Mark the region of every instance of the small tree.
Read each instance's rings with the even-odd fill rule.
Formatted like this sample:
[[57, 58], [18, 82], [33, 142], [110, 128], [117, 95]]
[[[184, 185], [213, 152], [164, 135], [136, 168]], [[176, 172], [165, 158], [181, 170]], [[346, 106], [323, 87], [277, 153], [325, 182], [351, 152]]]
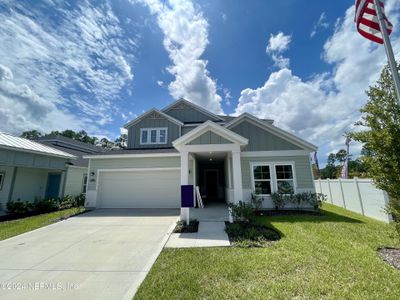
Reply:
[[[389, 68], [386, 66], [382, 72], [380, 78], [374, 86], [371, 86], [367, 92], [369, 99], [361, 111], [363, 113], [361, 121], [355, 124], [361, 127], [361, 131], [352, 133], [351, 135], [353, 139], [364, 144], [362, 161], [366, 164], [369, 176], [372, 177], [378, 188], [386, 191], [390, 198], [388, 207], [388, 211], [400, 222], [400, 123], [400, 108], [397, 103], [395, 90]], [[400, 235], [400, 226], [398, 226], [399, 233]]]
[[37, 139], [42, 136], [42, 133], [40, 131], [36, 130], [29, 130], [31, 131], [26, 131], [22, 132], [21, 137], [32, 140]]

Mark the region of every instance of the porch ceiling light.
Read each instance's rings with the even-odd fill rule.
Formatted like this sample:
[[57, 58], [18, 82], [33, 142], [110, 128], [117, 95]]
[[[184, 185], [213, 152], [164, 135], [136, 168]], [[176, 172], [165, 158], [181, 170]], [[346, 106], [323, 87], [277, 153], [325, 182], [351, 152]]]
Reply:
[[212, 158], [210, 158], [209, 161], [212, 161]]

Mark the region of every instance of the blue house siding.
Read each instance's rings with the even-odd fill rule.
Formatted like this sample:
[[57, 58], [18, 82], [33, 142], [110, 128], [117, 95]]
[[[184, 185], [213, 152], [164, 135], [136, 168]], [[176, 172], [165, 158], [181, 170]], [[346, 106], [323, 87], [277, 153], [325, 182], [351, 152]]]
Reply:
[[230, 130], [248, 139], [249, 141], [247, 146], [242, 151], [268, 151], [291, 150], [303, 150], [300, 147], [288, 141], [257, 126], [247, 121], [244, 121], [233, 127]]
[[[128, 128], [128, 148], [159, 148], [172, 147], [172, 142], [180, 136], [180, 126], [163, 117], [158, 118], [146, 118]], [[167, 138], [167, 144], [140, 145], [140, 128], [158, 128], [160, 127], [164, 127], [168, 129]]]
[[208, 120], [216, 121], [218, 119], [210, 117], [209, 115], [203, 113], [198, 110], [188, 107], [186, 108], [173, 108], [167, 111], [165, 111], [165, 113], [180, 121], [184, 123], [199, 123], [204, 122]]

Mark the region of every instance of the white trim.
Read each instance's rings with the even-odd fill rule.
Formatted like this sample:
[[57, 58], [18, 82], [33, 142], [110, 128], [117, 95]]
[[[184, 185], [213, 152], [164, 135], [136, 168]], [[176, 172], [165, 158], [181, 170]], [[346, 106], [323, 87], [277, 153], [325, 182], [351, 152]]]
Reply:
[[226, 128], [211, 121], [206, 121], [201, 125], [190, 131], [186, 134], [177, 139], [172, 143], [175, 148], [178, 149], [183, 145], [195, 139], [208, 131], [211, 131], [234, 143], [239, 145], [244, 146], [248, 144], [248, 139], [245, 138], [233, 132]]
[[162, 168], [158, 167], [156, 168], [127, 168], [109, 169], [97, 169], [97, 171], [98, 173], [103, 172], [136, 172], [155, 171], [173, 171], [182, 169], [179, 167], [168, 167]]
[[[254, 166], [269, 166], [270, 170], [271, 189], [271, 193], [277, 192], [278, 191], [277, 182], [278, 180], [276, 174], [276, 166], [279, 165], [291, 165], [292, 169], [293, 181], [293, 185], [294, 193], [297, 193], [298, 188], [297, 185], [297, 175], [295, 167], [295, 162], [293, 161], [263, 161], [261, 162], [250, 162], [251, 184], [251, 188], [253, 192], [255, 192], [254, 177]], [[270, 196], [270, 194], [259, 194], [256, 196]]]
[[269, 123], [263, 122], [252, 115], [247, 113], [243, 113], [240, 117], [234, 119], [225, 125], [226, 128], [230, 128], [234, 125], [237, 126], [247, 118], [247, 121], [258, 127], [278, 136], [306, 150], [310, 150], [310, 152], [317, 151], [318, 147], [300, 138]]
[[[140, 145], [162, 145], [167, 144], [168, 140], [168, 128], [166, 127], [151, 127], [147, 128], [140, 128]], [[151, 139], [151, 132], [155, 130], [156, 132], [156, 142], [152, 142]], [[165, 130], [165, 142], [161, 142], [160, 140], [161, 134], [161, 130]], [[142, 134], [145, 130], [147, 133], [147, 142], [144, 143], [142, 140]]]
[[83, 169], [87, 169], [88, 167], [79, 166], [69, 165], [68, 164], [67, 169], [70, 168]]
[[105, 155], [91, 155], [83, 156], [83, 158], [88, 159], [101, 159], [128, 158], [137, 158], [156, 157], [179, 157], [181, 153], [141, 153], [139, 154], [125, 154]]
[[201, 145], [183, 145], [180, 149], [181, 151], [196, 152], [225, 152], [234, 151], [239, 152], [240, 150], [240, 146], [236, 144], [203, 144]]
[[244, 157], [266, 157], [287, 156], [309, 156], [311, 152], [304, 150], [279, 150], [275, 151], [245, 151], [241, 152], [241, 156]]
[[144, 118], [151, 113], [154, 112], [159, 114], [168, 120], [180, 126], [183, 126], [184, 123], [176, 119], [169, 115], [168, 115], [161, 111], [155, 108], [152, 108], [138, 117], [132, 120], [123, 126], [126, 129], [138, 123]]
[[[42, 155], [47, 156], [55, 157], [69, 159], [77, 159], [77, 157], [73, 155], [67, 153], [60, 150], [57, 151], [65, 153], [65, 155], [41, 151], [37, 150], [33, 150], [22, 148], [15, 147], [3, 145], [0, 145], [0, 149], [11, 150], [19, 152], [24, 152], [29, 153]], [[49, 147], [51, 146], [46, 146]]]
[[197, 105], [183, 98], [180, 98], [180, 99], [172, 103], [166, 107], [161, 110], [164, 112], [166, 112], [172, 109], [173, 109], [174, 106], [182, 102], [188, 105], [193, 107], [195, 109], [213, 118], [218, 119], [222, 121], [226, 121], [223, 118], [208, 111], [200, 106]]

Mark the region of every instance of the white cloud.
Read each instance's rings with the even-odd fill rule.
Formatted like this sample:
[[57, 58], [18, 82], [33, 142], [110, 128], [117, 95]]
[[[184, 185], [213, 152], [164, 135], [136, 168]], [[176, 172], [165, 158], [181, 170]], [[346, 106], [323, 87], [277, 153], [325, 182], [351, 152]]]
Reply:
[[172, 0], [168, 1], [150, 0], [140, 0], [139, 2], [146, 4], [149, 8], [151, 13], [157, 17], [157, 22], [164, 35], [164, 46], [173, 64], [166, 69], [176, 78], [169, 85], [170, 94], [176, 99], [183, 97], [215, 113], [222, 113], [221, 102], [222, 98], [217, 93], [217, 85], [215, 80], [211, 77], [207, 68], [207, 61], [201, 58], [209, 42], [208, 37], [208, 22], [203, 16], [200, 10], [189, 0]]
[[[375, 45], [362, 37], [356, 32], [354, 24], [354, 5], [346, 11], [344, 18], [338, 21], [334, 33], [324, 46], [323, 56], [324, 60], [332, 65], [331, 73], [318, 74], [308, 80], [304, 80], [294, 75], [291, 70], [284, 68], [271, 74], [263, 86], [255, 89], [248, 88], [242, 91], [235, 114], [246, 112], [252, 113], [259, 117], [275, 119], [276, 125], [293, 132], [321, 147], [321, 153], [325, 153], [335, 149], [343, 148], [344, 139], [342, 134], [354, 128], [353, 124], [360, 118], [359, 110], [366, 101], [367, 97], [364, 91], [377, 80], [386, 60], [385, 49], [381, 46]], [[388, 10], [390, 15], [390, 19], [394, 24], [398, 24], [399, 18], [398, 12]], [[392, 40], [396, 53], [400, 53], [400, 38], [393, 36]], [[390, 0], [387, 7], [393, 7], [394, 0]]]
[[277, 52], [279, 53], [284, 51], [287, 50], [291, 41], [291, 37], [290, 35], [286, 35], [282, 32], [279, 32], [279, 33], [275, 35], [271, 34], [270, 37], [266, 50], [267, 53]]
[[[11, 125], [17, 122], [10, 121], [0, 124], [0, 129], [15, 132], [35, 128], [45, 130], [51, 129], [82, 128], [95, 130], [100, 126], [110, 122], [117, 109], [115, 103], [118, 93], [132, 81], [133, 73], [130, 64], [132, 57], [128, 50], [132, 50], [136, 42], [124, 35], [119, 22], [108, 3], [95, 6], [86, 1], [81, 1], [73, 7], [67, 3], [46, 3], [51, 11], [51, 15], [41, 10], [41, 5], [33, 6], [26, 2], [8, 2], [7, 9], [0, 10], [0, 17], [3, 21], [0, 27], [0, 54], [3, 69], [7, 68], [13, 75], [13, 79], [3, 77], [0, 105], [8, 115], [7, 119], [12, 119], [14, 115], [19, 115], [23, 99], [11, 106], [4, 105], [15, 99], [15, 88], [19, 91], [25, 90], [23, 107], [27, 112], [16, 126]], [[53, 122], [49, 117], [57, 117]], [[38, 107], [39, 102], [42, 106]]]
[[289, 58], [285, 58], [281, 53], [287, 50], [289, 47], [291, 40], [291, 35], [286, 35], [282, 32], [279, 32], [279, 33], [275, 35], [271, 34], [266, 49], [266, 51], [271, 57], [274, 62], [274, 66], [276, 66], [280, 68], [285, 68], [289, 66], [290, 62]]
[[318, 30], [323, 29], [327, 29], [329, 26], [330, 25], [328, 21], [327, 20], [325, 12], [322, 12], [318, 20], [314, 25], [312, 30], [310, 34], [310, 38], [312, 38], [317, 34]]
[[158, 86], [163, 87], [164, 86], [164, 82], [160, 80], [158, 80], [157, 83]]

